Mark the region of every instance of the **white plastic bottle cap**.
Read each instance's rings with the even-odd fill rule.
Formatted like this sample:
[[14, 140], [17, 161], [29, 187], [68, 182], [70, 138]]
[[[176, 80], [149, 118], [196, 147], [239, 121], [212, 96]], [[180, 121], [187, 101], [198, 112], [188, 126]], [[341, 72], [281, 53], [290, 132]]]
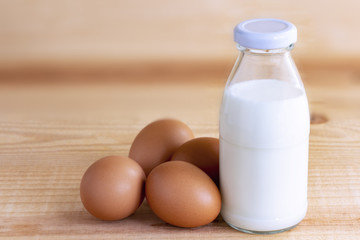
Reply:
[[283, 48], [288, 46], [296, 42], [297, 38], [297, 30], [295, 26], [291, 23], [283, 20], [275, 19], [252, 19], [240, 23], [235, 27], [234, 32], [234, 40], [240, 45], [247, 48], [262, 49], [272, 49]]

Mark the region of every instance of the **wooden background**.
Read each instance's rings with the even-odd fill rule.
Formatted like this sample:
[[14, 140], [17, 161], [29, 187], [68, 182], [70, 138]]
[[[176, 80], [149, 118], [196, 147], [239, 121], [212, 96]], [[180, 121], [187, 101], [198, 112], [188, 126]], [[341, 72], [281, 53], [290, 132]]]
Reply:
[[[360, 62], [358, 2], [349, 0], [337, 1], [214, 1], [159, 1], [19, 1], [0, 1], [0, 239], [307, 239], [337, 239], [342, 240], [359, 239], [360, 233]], [[146, 124], [159, 118], [170, 117], [182, 120], [192, 128], [196, 136], [218, 136], [218, 116], [223, 88], [237, 53], [232, 38], [232, 29], [237, 22], [254, 17], [277, 17], [292, 21], [299, 28], [299, 41], [293, 52], [308, 94], [312, 118], [310, 141], [309, 176], [309, 208], [306, 218], [294, 230], [271, 236], [263, 236], [243, 234], [228, 227], [220, 217], [207, 226], [193, 229], [183, 229], [170, 226], [157, 218], [145, 202], [135, 214], [124, 220], [109, 223], [97, 220], [87, 213], [80, 202], [79, 185], [83, 173], [92, 162], [107, 155], [127, 155], [133, 138]]]
[[70, 0], [59, 1], [35, 0], [31, 1], [21, 0], [0, 0], [0, 69], [19, 65], [54, 64], [101, 64], [106, 65], [126, 62], [184, 60], [188, 61], [223, 60], [233, 59], [236, 54], [235, 45], [232, 40], [232, 32], [235, 25], [239, 22], [249, 18], [270, 17], [286, 19], [294, 23], [299, 29], [299, 39], [294, 54], [297, 61], [314, 62], [335, 61], [343, 64], [344, 59], [359, 60], [360, 52], [360, 34], [358, 30], [360, 2], [354, 0], [330, 1], [294, 0], [275, 0], [271, 1], [257, 0], [205, 0], [193, 1], [189, 0], [177, 1], [155, 0], [151, 1], [139, 0], [106, 0], [102, 1]]

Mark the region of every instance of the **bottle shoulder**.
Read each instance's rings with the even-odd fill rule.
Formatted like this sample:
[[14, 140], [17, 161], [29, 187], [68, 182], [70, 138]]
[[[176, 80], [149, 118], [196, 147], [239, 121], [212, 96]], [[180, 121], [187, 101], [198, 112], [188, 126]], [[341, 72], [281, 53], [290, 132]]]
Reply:
[[303, 88], [303, 84], [301, 78], [294, 61], [291, 56], [290, 52], [288, 51], [283, 53], [273, 53], [269, 54], [257, 53], [251, 53], [241, 52], [238, 57], [230, 74], [228, 80], [228, 84], [239, 82], [261, 79], [274, 79], [283, 81], [288, 82], [295, 86], [299, 88]]

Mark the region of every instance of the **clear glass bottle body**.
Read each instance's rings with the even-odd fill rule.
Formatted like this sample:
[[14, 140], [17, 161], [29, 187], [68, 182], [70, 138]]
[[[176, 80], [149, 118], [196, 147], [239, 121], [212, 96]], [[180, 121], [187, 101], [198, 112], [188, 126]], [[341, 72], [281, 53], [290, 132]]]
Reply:
[[305, 217], [307, 206], [308, 149], [309, 143], [310, 121], [308, 103], [304, 87], [290, 53], [293, 44], [286, 48], [267, 50], [250, 49], [239, 46], [240, 54], [231, 73], [225, 88], [220, 113], [220, 186], [223, 200], [222, 215], [225, 221], [234, 228], [246, 232], [267, 234], [284, 231], [295, 226]]

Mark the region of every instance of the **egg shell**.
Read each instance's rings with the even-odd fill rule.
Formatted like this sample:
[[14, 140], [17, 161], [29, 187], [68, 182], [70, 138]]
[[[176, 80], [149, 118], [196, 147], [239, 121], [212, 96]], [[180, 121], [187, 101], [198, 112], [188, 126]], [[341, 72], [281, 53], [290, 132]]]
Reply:
[[182, 161], [169, 161], [158, 166], [152, 170], [147, 179], [145, 190], [148, 203], [150, 207], [159, 218], [168, 223], [180, 227], [196, 227], [208, 224], [214, 220], [219, 214], [221, 207], [221, 198], [220, 193], [217, 187], [210, 177], [200, 169], [194, 165], [190, 163]]
[[151, 123], [141, 130], [134, 140], [129, 152], [129, 157], [138, 162], [147, 176], [153, 168], [162, 163], [169, 160], [174, 152], [184, 143], [194, 137], [194, 136], [191, 130], [187, 125], [180, 121], [172, 119], [162, 119]]
[[210, 137], [201, 137], [192, 139], [180, 146], [178, 150], [173, 154], [171, 160], [176, 160], [185, 161], [194, 164], [210, 176], [214, 182], [218, 185], [219, 183], [219, 139]]
[[135, 161], [129, 158], [120, 156], [108, 156], [97, 161], [90, 166], [83, 175], [80, 186], [80, 194], [82, 203], [89, 213], [98, 218], [104, 220], [120, 220], [134, 213], [141, 204], [144, 198], [145, 174], [139, 164]]

